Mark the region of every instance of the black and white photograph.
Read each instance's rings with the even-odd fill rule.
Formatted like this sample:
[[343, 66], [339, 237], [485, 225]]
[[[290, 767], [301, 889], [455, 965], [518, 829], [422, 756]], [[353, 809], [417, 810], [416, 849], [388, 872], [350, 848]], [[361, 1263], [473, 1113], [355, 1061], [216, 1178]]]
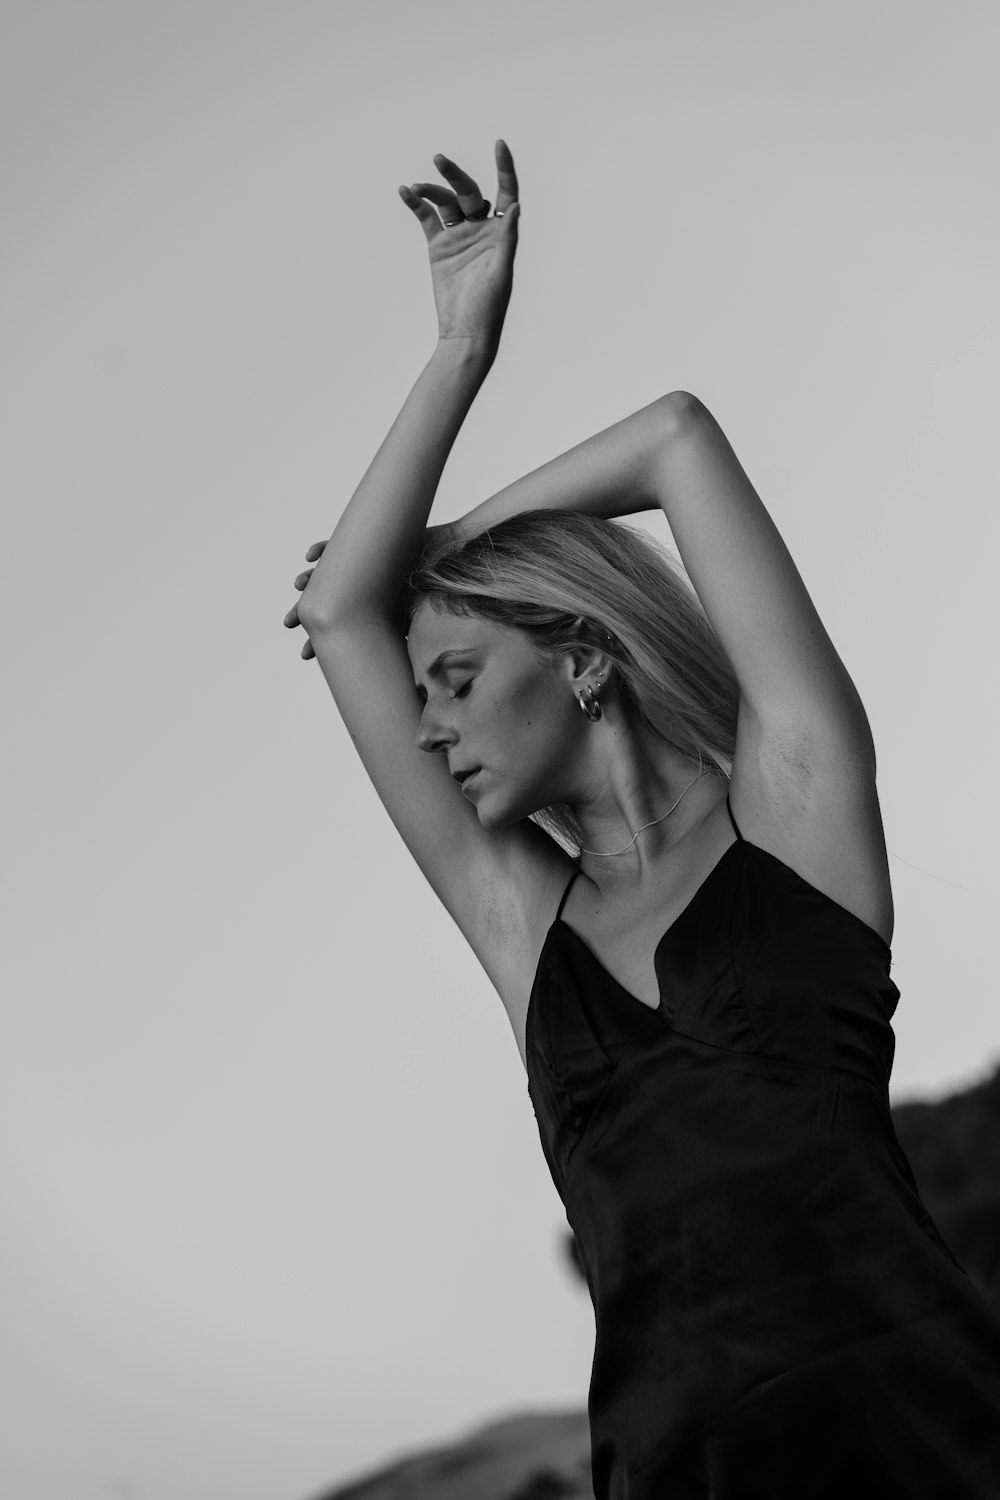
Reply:
[[994, 950], [998, 917], [997, 450], [1000, 227], [995, 5], [898, 1], [300, 0], [14, 0], [0, 8], [3, 205], [6, 803], [2, 1080], [3, 1494], [25, 1500], [990, 1500], [1000, 1497], [1000, 1004]]

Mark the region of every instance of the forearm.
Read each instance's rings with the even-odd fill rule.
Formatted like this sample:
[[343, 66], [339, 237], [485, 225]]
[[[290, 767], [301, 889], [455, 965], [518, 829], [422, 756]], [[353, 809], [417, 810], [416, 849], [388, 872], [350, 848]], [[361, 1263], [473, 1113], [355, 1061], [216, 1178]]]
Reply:
[[608, 519], [658, 508], [655, 459], [668, 433], [670, 415], [668, 403], [662, 397], [494, 494], [450, 527], [458, 537], [470, 536], [512, 515], [535, 509], [569, 510]]
[[429, 513], [447, 458], [469, 409], [490, 368], [493, 355], [465, 340], [446, 340], [439, 343], [343, 513], [298, 603], [299, 617], [308, 628], [367, 613], [394, 614], [404, 582], [405, 569], [422, 547]]

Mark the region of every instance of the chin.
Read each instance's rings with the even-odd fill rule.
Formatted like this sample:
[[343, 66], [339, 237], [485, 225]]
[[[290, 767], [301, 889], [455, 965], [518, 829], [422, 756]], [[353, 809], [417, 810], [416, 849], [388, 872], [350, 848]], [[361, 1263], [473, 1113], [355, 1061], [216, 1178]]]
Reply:
[[510, 826], [518, 819], [502, 811], [484, 810], [481, 806], [477, 808], [477, 813], [481, 826], [491, 831], [500, 831]]
[[511, 816], [510, 809], [503, 806], [501, 799], [495, 798], [491, 799], [488, 793], [477, 795], [474, 805], [481, 826], [492, 831], [500, 830], [509, 826], [516, 820], [516, 816]]
[[481, 825], [491, 831], [502, 831], [523, 821], [536, 809], [534, 802], [527, 805], [513, 805], [496, 797], [491, 806], [487, 797], [485, 808], [481, 799], [477, 803], [477, 811]]

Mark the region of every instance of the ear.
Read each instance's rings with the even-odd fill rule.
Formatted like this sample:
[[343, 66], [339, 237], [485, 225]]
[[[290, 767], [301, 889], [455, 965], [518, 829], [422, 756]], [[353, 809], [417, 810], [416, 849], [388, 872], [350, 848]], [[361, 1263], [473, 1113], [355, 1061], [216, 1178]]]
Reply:
[[612, 664], [609, 658], [593, 646], [582, 643], [564, 657], [564, 671], [574, 694], [588, 685], [597, 688], [599, 679], [601, 688], [606, 688], [610, 674]]

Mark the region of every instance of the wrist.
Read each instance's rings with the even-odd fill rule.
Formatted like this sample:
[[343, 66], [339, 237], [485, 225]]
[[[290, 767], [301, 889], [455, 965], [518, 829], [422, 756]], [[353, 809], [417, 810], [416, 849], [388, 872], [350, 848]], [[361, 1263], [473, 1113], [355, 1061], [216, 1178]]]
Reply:
[[498, 342], [490, 343], [481, 338], [468, 336], [439, 336], [431, 361], [443, 367], [455, 367], [486, 376], [498, 352]]

